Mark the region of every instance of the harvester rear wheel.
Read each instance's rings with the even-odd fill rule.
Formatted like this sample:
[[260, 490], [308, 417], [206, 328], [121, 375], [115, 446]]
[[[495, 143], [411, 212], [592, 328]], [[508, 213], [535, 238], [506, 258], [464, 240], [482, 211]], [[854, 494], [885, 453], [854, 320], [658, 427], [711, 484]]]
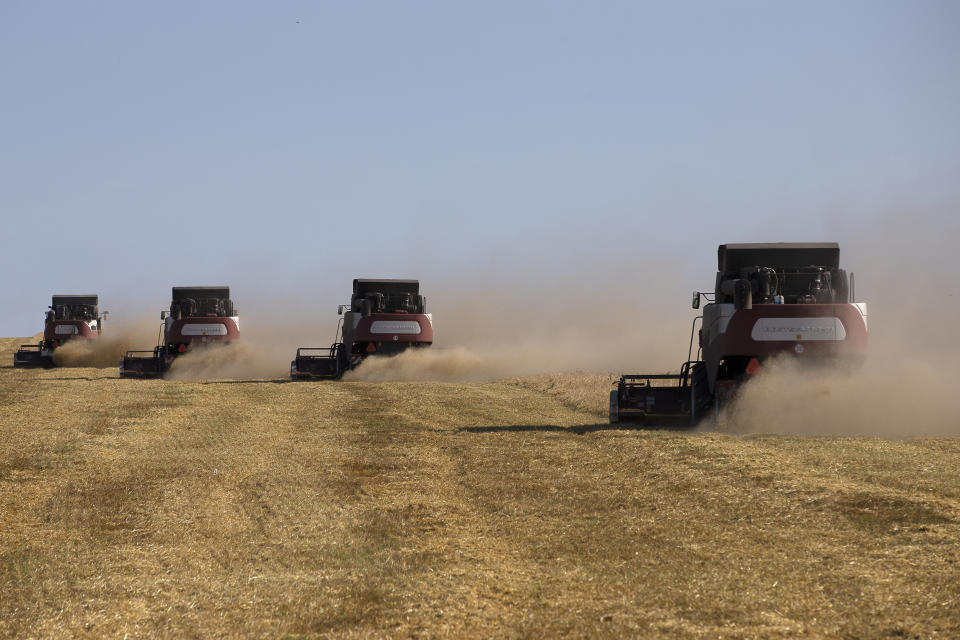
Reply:
[[610, 392], [609, 415], [609, 424], [616, 424], [620, 422], [619, 409], [619, 401], [618, 390], [613, 390]]

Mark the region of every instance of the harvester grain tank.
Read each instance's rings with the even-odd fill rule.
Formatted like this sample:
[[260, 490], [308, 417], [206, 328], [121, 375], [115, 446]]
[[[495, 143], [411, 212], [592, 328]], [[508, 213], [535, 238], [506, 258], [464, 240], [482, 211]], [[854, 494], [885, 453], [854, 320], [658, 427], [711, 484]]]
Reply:
[[433, 343], [432, 315], [426, 312], [426, 299], [420, 292], [418, 280], [387, 279], [354, 279], [351, 302], [346, 313], [342, 304], [337, 311], [343, 316], [338, 325], [334, 343], [328, 347], [300, 347], [291, 363], [291, 378], [296, 380], [313, 379], [338, 379], [348, 370], [357, 366], [367, 357], [396, 355], [408, 349], [428, 347]]
[[53, 367], [53, 354], [56, 349], [71, 340], [94, 340], [100, 337], [107, 312], [100, 313], [97, 294], [85, 295], [53, 295], [51, 304], [45, 314], [43, 338], [40, 343], [33, 345], [22, 345], [14, 355], [14, 367]]
[[[749, 243], [718, 246], [718, 271], [713, 292], [694, 292], [693, 308], [698, 310], [702, 298], [708, 300], [701, 315], [694, 319], [688, 353], [678, 375], [624, 374], [610, 397], [610, 421], [676, 426], [693, 425], [734, 396], [739, 385], [762, 370], [767, 359], [786, 354], [809, 364], [862, 362], [867, 350], [867, 304], [855, 301], [854, 276], [839, 267], [839, 246], [835, 243]], [[701, 321], [697, 358], [693, 358], [693, 339], [697, 321]]]
[[191, 350], [204, 345], [225, 344], [239, 338], [239, 315], [230, 296], [229, 286], [211, 287], [173, 287], [170, 308], [161, 312], [162, 324], [157, 346], [151, 351], [127, 351], [120, 365], [120, 377], [149, 378], [160, 377], [169, 369], [175, 358]]

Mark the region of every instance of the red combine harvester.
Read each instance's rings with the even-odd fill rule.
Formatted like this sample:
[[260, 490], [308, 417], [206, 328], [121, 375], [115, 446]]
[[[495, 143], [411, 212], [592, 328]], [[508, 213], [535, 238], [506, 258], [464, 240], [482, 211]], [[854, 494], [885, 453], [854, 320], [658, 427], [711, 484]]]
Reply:
[[108, 312], [99, 313], [98, 295], [53, 295], [51, 305], [45, 315], [44, 337], [38, 345], [22, 345], [14, 356], [14, 367], [53, 367], [53, 352], [60, 346], [70, 340], [93, 340], [99, 338], [102, 332], [104, 319]]
[[[629, 422], [661, 426], [692, 426], [734, 396], [738, 385], [761, 371], [767, 359], [787, 353], [808, 363], [861, 362], [867, 353], [867, 304], [854, 301], [854, 276], [839, 268], [839, 246], [835, 243], [753, 243], [719, 245], [718, 270], [714, 293], [694, 292], [693, 309], [699, 309], [702, 296], [709, 302], [694, 322], [686, 361], [677, 375], [623, 375], [610, 396], [610, 423]], [[692, 360], [693, 333], [697, 320], [702, 320], [697, 358]]]
[[342, 304], [337, 311], [343, 315], [336, 334], [339, 339], [329, 347], [302, 347], [297, 349], [296, 357], [291, 363], [291, 378], [295, 380], [316, 379], [338, 379], [348, 370], [359, 365], [365, 357], [395, 355], [407, 349], [429, 347], [433, 341], [432, 315], [425, 312], [425, 297], [419, 294], [419, 282], [415, 280], [377, 279], [354, 279], [350, 309], [344, 313]]
[[224, 344], [239, 338], [239, 316], [230, 297], [229, 287], [218, 287], [173, 287], [170, 310], [161, 312], [162, 325], [157, 346], [151, 351], [127, 351], [120, 365], [120, 376], [132, 378], [160, 378], [170, 367], [175, 358], [201, 345]]

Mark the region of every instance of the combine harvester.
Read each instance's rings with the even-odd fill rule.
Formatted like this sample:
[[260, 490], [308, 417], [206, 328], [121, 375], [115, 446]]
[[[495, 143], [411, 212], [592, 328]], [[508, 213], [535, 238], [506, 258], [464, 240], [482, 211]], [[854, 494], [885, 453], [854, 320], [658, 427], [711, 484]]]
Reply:
[[98, 295], [53, 295], [51, 305], [45, 315], [45, 323], [42, 342], [35, 345], [22, 345], [14, 355], [14, 367], [53, 367], [53, 352], [69, 340], [94, 340], [100, 337], [107, 312], [99, 313]]
[[[867, 350], [867, 304], [854, 301], [854, 275], [839, 268], [839, 246], [835, 243], [756, 243], [719, 245], [718, 271], [714, 293], [693, 293], [693, 309], [699, 309], [702, 296], [709, 302], [693, 323], [687, 358], [677, 375], [623, 375], [614, 391], [610, 393], [610, 423], [631, 422], [654, 426], [692, 426], [709, 414], [717, 414], [721, 405], [733, 398], [739, 385], [762, 370], [766, 359], [787, 353], [808, 363], [862, 362]], [[693, 334], [697, 321], [701, 320], [697, 358], [692, 358]]]
[[151, 351], [127, 351], [120, 365], [120, 376], [131, 378], [160, 378], [170, 367], [176, 357], [202, 345], [225, 344], [239, 338], [239, 316], [230, 297], [229, 287], [219, 287], [173, 287], [170, 310], [161, 312], [162, 325], [157, 346]]
[[291, 378], [295, 380], [318, 379], [338, 379], [348, 370], [357, 366], [368, 356], [384, 356], [395, 355], [407, 349], [429, 347], [433, 341], [432, 315], [425, 312], [425, 297], [420, 295], [418, 280], [378, 279], [354, 279], [350, 309], [345, 313], [342, 304], [337, 310], [343, 317], [338, 325], [335, 342], [329, 347], [302, 347], [297, 349], [296, 356], [291, 363]]

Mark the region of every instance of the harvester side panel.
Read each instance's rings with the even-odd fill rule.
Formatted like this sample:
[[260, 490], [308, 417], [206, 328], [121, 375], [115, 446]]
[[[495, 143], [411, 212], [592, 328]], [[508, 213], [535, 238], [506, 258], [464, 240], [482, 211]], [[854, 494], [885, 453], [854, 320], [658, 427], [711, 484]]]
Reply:
[[433, 344], [433, 330], [431, 314], [381, 313], [377, 313], [359, 319], [354, 331], [352, 341], [357, 342], [369, 342], [422, 343]]
[[867, 346], [867, 328], [860, 309], [854, 304], [779, 304], [775, 305], [757, 305], [752, 308], [735, 311], [731, 316], [725, 330], [721, 336], [724, 340], [724, 355], [769, 355], [786, 350], [793, 351], [796, 343], [802, 343], [812, 353], [821, 354], [840, 351], [863, 354]]
[[165, 332], [165, 341], [167, 346], [183, 344], [197, 343], [229, 342], [239, 338], [239, 327], [236, 319], [232, 317], [210, 316], [189, 316], [176, 320], [168, 320]]
[[863, 312], [865, 305], [849, 304], [762, 304], [749, 309], [733, 310], [731, 305], [709, 305], [704, 309], [703, 356], [707, 364], [711, 390], [715, 389], [720, 373], [720, 362], [734, 357], [762, 359], [780, 354], [792, 354], [803, 359], [862, 358], [866, 356], [868, 336], [866, 322]]
[[44, 335], [44, 340], [64, 342], [74, 338], [79, 338], [94, 339], [99, 337], [99, 333], [86, 322], [78, 320], [55, 320], [54, 322], [45, 324]]

